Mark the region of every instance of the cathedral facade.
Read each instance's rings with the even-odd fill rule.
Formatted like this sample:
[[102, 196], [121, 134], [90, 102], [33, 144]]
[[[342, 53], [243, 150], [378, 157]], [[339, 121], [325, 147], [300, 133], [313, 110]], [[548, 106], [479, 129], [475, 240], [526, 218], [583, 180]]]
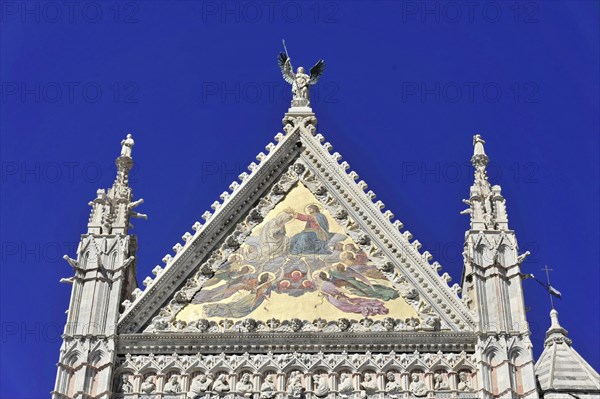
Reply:
[[324, 68], [321, 61], [307, 73], [301, 67], [294, 73], [288, 58], [282, 55], [279, 60], [285, 80], [292, 84], [293, 104], [284, 116], [282, 130], [230, 186], [173, 249], [138, 288], [136, 273], [137, 238], [130, 231], [132, 218], [146, 217], [134, 210], [144, 201], [134, 199], [128, 178], [133, 163], [131, 134], [123, 141], [114, 184], [107, 190], [98, 190], [91, 209], [87, 232], [82, 235], [75, 259], [65, 256], [75, 275], [63, 281], [73, 286], [52, 399], [174, 399], [227, 398], [279, 399], [482, 398], [600, 398], [600, 375], [578, 355], [553, 309], [543, 354], [534, 361], [523, 297], [521, 265], [528, 253], [520, 254], [515, 232], [510, 229], [506, 204], [500, 187], [489, 182], [485, 169], [489, 160], [481, 136], [474, 136], [474, 177], [464, 212], [471, 219], [464, 241], [464, 269], [460, 284], [449, 285], [451, 277], [393, 215], [317, 130], [317, 120], [311, 109], [308, 88], [317, 81]]

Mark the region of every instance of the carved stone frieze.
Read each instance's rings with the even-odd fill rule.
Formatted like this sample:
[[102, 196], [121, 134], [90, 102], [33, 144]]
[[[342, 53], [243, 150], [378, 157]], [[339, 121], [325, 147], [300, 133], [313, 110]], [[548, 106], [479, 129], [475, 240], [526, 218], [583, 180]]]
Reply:
[[223, 353], [215, 355], [198, 355], [137, 356], [127, 355], [118, 359], [116, 372], [120, 397], [132, 397], [136, 394], [168, 394], [175, 398], [205, 398], [224, 397], [231, 398], [244, 397], [260, 399], [310, 397], [314, 398], [343, 397], [355, 399], [411, 396], [420, 397], [439, 394], [443, 397], [468, 397], [474, 389], [476, 371], [473, 356], [465, 353], [382, 353], [353, 354], [344, 352], [327, 354], [322, 352], [314, 353], [280, 353], [229, 355]]

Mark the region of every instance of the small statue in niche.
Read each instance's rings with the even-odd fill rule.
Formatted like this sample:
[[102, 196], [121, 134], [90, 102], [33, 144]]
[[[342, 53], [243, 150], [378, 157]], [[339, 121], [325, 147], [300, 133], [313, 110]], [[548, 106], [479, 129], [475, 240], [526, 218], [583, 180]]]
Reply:
[[386, 375], [387, 381], [385, 388], [386, 391], [391, 394], [398, 393], [402, 391], [402, 387], [400, 382], [396, 381], [396, 377], [394, 373], [389, 371]]
[[213, 391], [217, 392], [218, 393], [227, 392], [231, 389], [230, 388], [229, 384], [226, 378], [226, 374], [222, 374], [217, 377], [217, 378], [213, 385]]
[[252, 393], [254, 389], [254, 387], [250, 379], [250, 375], [246, 372], [237, 383], [236, 386], [236, 391], [246, 397], [249, 397]]
[[427, 388], [424, 382], [420, 380], [419, 374], [415, 373], [414, 372], [411, 376], [411, 382], [409, 386], [409, 389], [414, 396], [419, 397], [423, 397], [427, 395]]
[[124, 393], [132, 393], [133, 391], [133, 386], [129, 380], [130, 376], [125, 374], [121, 376], [121, 380], [119, 390], [119, 392]]
[[463, 391], [471, 391], [471, 388], [469, 380], [468, 375], [465, 371], [459, 373], [459, 377], [458, 390]]
[[202, 374], [195, 377], [192, 381], [189, 392], [188, 391], [187, 398], [190, 399], [195, 399], [201, 394], [209, 390], [214, 378], [212, 374], [208, 374], [206, 375]]
[[301, 372], [296, 370], [291, 372], [287, 382], [287, 387], [286, 392], [293, 397], [300, 397], [303, 392]]
[[275, 385], [273, 381], [273, 375], [267, 375], [261, 387], [260, 392], [261, 390], [260, 397], [262, 399], [272, 399], [275, 397], [276, 393], [276, 389]]
[[338, 389], [339, 393], [343, 395], [346, 395], [351, 394], [354, 392], [354, 388], [352, 382], [350, 374], [344, 372], [341, 376], [340, 383]]
[[437, 390], [448, 390], [449, 388], [447, 382], [445, 382], [443, 374], [440, 373], [435, 375], [434, 380], [434, 389]]
[[377, 382], [373, 375], [369, 373], [370, 374], [365, 374], [364, 379], [360, 384], [360, 388], [368, 394], [372, 394], [376, 392], [378, 389]]
[[169, 379], [167, 383], [165, 385], [163, 389], [164, 393], [179, 393], [181, 390], [178, 377], [177, 375], [172, 375]]
[[326, 397], [329, 392], [329, 387], [327, 379], [327, 375], [323, 375], [315, 374], [313, 378], [315, 386], [314, 391], [315, 396], [320, 397]]
[[154, 393], [156, 388], [156, 386], [154, 382], [154, 377], [152, 376], [148, 376], [141, 385], [141, 391], [148, 394], [150, 393]]

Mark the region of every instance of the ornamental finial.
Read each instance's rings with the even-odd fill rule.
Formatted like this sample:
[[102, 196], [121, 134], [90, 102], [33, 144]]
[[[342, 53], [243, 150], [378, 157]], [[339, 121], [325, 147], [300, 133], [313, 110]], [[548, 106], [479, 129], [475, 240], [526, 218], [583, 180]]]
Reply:
[[572, 341], [568, 337], [568, 332], [565, 328], [560, 325], [558, 318], [558, 313], [556, 309], [552, 309], [550, 313], [551, 325], [546, 333], [545, 346], [551, 345], [556, 342], [564, 342], [568, 345], [572, 345]]
[[310, 108], [310, 104], [309, 87], [317, 83], [325, 68], [325, 64], [322, 59], [318, 60], [316, 64], [310, 69], [310, 75], [306, 73], [304, 67], [298, 67], [296, 73], [293, 72], [292, 64], [285, 45], [285, 41], [283, 41], [284, 49], [286, 51], [279, 54], [278, 61], [284, 80], [288, 83], [292, 85], [292, 90], [293, 98], [291, 104], [291, 108]]
[[553, 308], [550, 313], [551, 323], [551, 329], [558, 329], [562, 328], [562, 327], [559, 322], [558, 317], [558, 312]]

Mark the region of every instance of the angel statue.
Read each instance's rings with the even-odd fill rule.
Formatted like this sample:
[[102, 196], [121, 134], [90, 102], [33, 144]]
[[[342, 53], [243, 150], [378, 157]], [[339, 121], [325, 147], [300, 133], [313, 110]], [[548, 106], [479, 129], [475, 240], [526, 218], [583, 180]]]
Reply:
[[310, 107], [309, 90], [309, 86], [316, 84], [320, 77], [323, 73], [325, 68], [325, 63], [321, 58], [310, 70], [310, 75], [306, 75], [304, 67], [298, 67], [296, 73], [294, 73], [291, 63], [291, 59], [287, 54], [287, 52], [283, 52], [279, 54], [278, 61], [284, 80], [288, 83], [292, 85], [292, 90], [293, 96], [292, 103], [292, 107]]

